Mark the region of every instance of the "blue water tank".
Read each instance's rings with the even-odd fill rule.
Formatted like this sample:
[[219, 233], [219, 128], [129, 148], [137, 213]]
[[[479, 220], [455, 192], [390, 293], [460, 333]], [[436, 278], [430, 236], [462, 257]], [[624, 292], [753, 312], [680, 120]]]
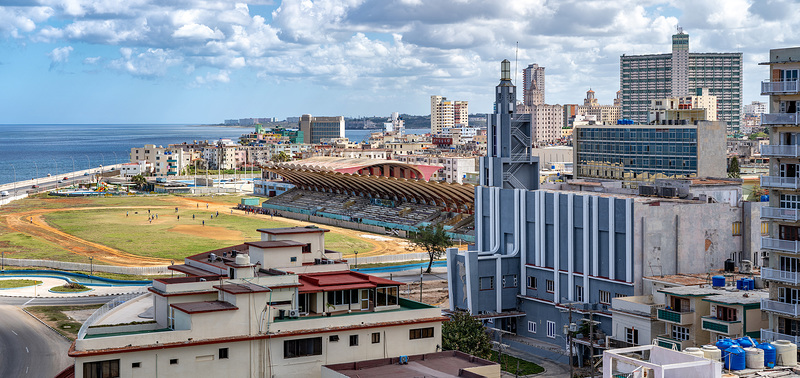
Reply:
[[765, 367], [770, 368], [774, 368], [777, 358], [777, 351], [775, 347], [771, 343], [767, 342], [760, 343], [756, 347], [760, 349], [764, 350], [764, 355]]
[[741, 290], [745, 290], [747, 289], [743, 289], [744, 285], [744, 278], [741, 279], [737, 280], [736, 281], [736, 289]]
[[769, 202], [769, 195], [762, 195], [760, 199], [760, 202]]
[[755, 280], [751, 278], [746, 279], [748, 280], [748, 290], [754, 290], [755, 288]]
[[720, 276], [718, 275], [712, 277], [712, 286], [715, 287], [724, 287], [725, 285], [726, 280], [724, 276]]
[[735, 340], [739, 345], [742, 348], [747, 348], [754, 347], [758, 344], [753, 339], [748, 336], [744, 336], [746, 337], [742, 337]]
[[735, 345], [730, 347], [723, 352], [724, 362], [724, 368], [732, 370], [744, 370], [746, 367], [746, 355], [745, 351], [740, 347]]
[[738, 346], [737, 342], [729, 338], [725, 338], [720, 340], [714, 345], [723, 352], [725, 351], [732, 346]]

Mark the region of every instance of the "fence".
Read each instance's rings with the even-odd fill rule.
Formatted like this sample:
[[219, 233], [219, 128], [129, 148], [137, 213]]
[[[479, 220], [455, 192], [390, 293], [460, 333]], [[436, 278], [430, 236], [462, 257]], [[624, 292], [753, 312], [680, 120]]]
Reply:
[[142, 293], [132, 293], [119, 296], [96, 310], [83, 324], [79, 330], [76, 340], [79, 340], [85, 337], [89, 327], [95, 323], [113, 309], [126, 302], [141, 295], [145, 295]]
[[[418, 253], [412, 253], [392, 255], [358, 257], [358, 264], [375, 264], [399, 262], [410, 261], [429, 260], [429, 255], [425, 252]], [[353, 266], [354, 266], [356, 258], [348, 257], [348, 262]]]
[[23, 193], [15, 196], [11, 195], [11, 196], [2, 197], [2, 199], [0, 199], [0, 206], [5, 205], [15, 200], [26, 198], [28, 195], [27, 193]]
[[119, 274], [140, 275], [158, 275], [171, 273], [166, 266], [138, 267], [133, 267], [104, 265], [81, 263], [46, 260], [24, 259], [3, 259], [3, 264], [7, 266], [28, 267], [45, 267], [58, 270], [71, 271], [94, 271]]

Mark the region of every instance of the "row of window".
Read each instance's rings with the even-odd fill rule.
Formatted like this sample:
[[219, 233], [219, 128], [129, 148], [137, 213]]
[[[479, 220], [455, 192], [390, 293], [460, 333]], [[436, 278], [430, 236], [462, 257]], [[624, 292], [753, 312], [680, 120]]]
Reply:
[[[602, 304], [611, 304], [611, 292], [603, 290], [599, 290], [599, 302]], [[584, 301], [584, 291], [582, 285], [575, 285], [574, 300], [580, 302]], [[538, 281], [537, 277], [532, 276], [528, 276], [526, 284], [527, 284], [527, 288], [534, 290], [538, 290]], [[545, 288], [547, 293], [554, 293], [554, 281], [547, 279]], [[625, 295], [617, 293], [616, 292], [615, 297], [624, 297]]]
[[[120, 362], [120, 359], [110, 360], [83, 363], [83, 377], [88, 378], [111, 378], [120, 377]], [[229, 348], [218, 348], [218, 359], [229, 359]], [[131, 362], [131, 369], [141, 368], [141, 362]], [[173, 358], [169, 360], [169, 365], [179, 365], [179, 359]], [[208, 356], [213, 360], [213, 355]]]
[[[293, 358], [318, 355], [322, 355], [322, 337], [312, 337], [312, 338], [289, 340], [284, 341], [284, 358]], [[423, 328], [413, 329], [409, 330], [409, 340], [429, 338], [434, 338], [434, 327]], [[372, 332], [370, 340], [372, 344], [377, 344], [381, 342], [381, 332]], [[349, 335], [349, 346], [359, 346], [359, 335]], [[339, 335], [331, 335], [328, 342], [339, 342]]]

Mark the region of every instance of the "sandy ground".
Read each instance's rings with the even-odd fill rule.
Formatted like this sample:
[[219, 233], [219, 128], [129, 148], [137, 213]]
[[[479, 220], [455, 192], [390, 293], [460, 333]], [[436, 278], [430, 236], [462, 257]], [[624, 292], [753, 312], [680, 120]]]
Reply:
[[[443, 280], [438, 281], [424, 281], [422, 288], [422, 302], [427, 304], [445, 308], [449, 308], [447, 281]], [[401, 297], [416, 301], [420, 301], [420, 294], [419, 282], [411, 283], [406, 286], [401, 286], [400, 291]]]
[[[124, 209], [141, 208], [141, 206], [131, 207], [120, 206], [118, 207], [74, 207], [58, 209], [43, 209], [9, 214], [4, 217], [7, 224], [12, 230], [54, 243], [69, 252], [93, 258], [113, 265], [136, 266], [170, 265], [171, 261], [167, 259], [145, 257], [129, 253], [68, 234], [48, 225], [41, 216], [47, 213], [59, 211], [71, 211], [93, 209]], [[360, 256], [376, 256], [420, 252], [420, 250], [411, 250], [406, 240], [390, 236], [370, 234], [357, 230], [353, 230], [331, 226], [320, 225], [334, 233], [349, 236], [369, 243], [373, 247], [370, 251], [361, 253]], [[172, 231], [202, 237], [223, 240], [242, 239], [242, 233], [219, 227], [207, 226], [178, 225], [170, 230]], [[205, 206], [210, 210], [229, 213], [234, 204], [214, 202], [212, 197], [171, 197], [170, 199], [180, 208], [192, 209]], [[234, 209], [233, 214], [245, 217], [255, 217], [269, 219], [270, 215], [251, 214]], [[277, 217], [280, 221], [297, 226], [304, 226], [310, 223], [287, 218]], [[175, 206], [151, 206], [150, 209], [173, 209]], [[80, 200], [75, 200], [74, 204], [81, 205]]]

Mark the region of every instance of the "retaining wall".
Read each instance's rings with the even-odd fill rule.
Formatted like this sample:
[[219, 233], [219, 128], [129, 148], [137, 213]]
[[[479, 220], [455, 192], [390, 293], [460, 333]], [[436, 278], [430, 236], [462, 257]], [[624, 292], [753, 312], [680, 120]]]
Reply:
[[166, 266], [138, 267], [115, 266], [81, 263], [46, 260], [26, 259], [16, 259], [4, 258], [4, 266], [29, 267], [45, 267], [58, 270], [71, 271], [94, 271], [119, 274], [140, 275], [158, 275], [171, 273]]

